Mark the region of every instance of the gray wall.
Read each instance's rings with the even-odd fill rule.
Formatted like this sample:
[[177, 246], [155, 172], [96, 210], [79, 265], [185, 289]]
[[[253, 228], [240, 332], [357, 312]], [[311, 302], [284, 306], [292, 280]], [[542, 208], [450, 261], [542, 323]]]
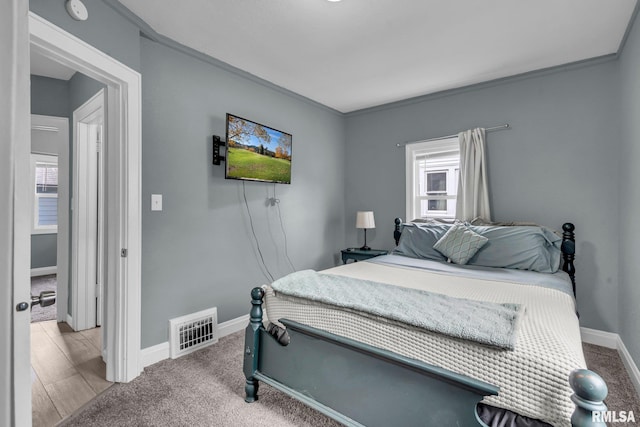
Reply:
[[576, 224], [578, 305], [583, 326], [610, 331], [618, 331], [618, 247], [617, 243], [618, 211], [617, 173], [619, 140], [619, 104], [617, 85], [617, 61], [606, 61], [520, 77], [436, 95], [347, 116], [346, 160], [347, 166], [345, 178], [348, 245], [359, 243], [363, 236], [357, 235], [354, 223], [356, 210], [374, 210], [377, 228], [370, 236], [370, 246], [390, 249], [393, 245], [391, 231], [394, 217], [405, 217], [405, 179], [404, 150], [396, 147], [396, 143], [446, 135], [475, 126], [487, 127], [509, 123], [513, 129], [488, 133], [487, 156], [493, 220], [533, 221], [558, 228], [567, 220]]
[[[266, 199], [276, 191], [288, 240], [289, 255], [296, 268], [326, 268], [336, 264], [338, 251], [345, 243], [343, 235], [344, 223], [344, 122], [341, 116], [325, 109], [293, 98], [146, 39], [142, 39], [143, 107], [143, 184], [142, 345], [147, 347], [167, 340], [167, 319], [217, 305], [221, 323], [248, 313], [250, 288], [271, 281], [262, 274], [252, 237], [243, 197], [241, 181], [224, 179], [224, 165], [212, 166], [211, 134], [225, 135], [225, 113], [230, 112], [290, 133], [293, 137], [292, 185], [246, 182], [245, 189], [258, 240], [267, 265], [274, 277], [279, 277], [291, 271], [284, 256], [284, 238], [280, 226], [277, 207], [266, 206]], [[150, 194], [163, 193], [163, 212], [150, 212]]]
[[[69, 117], [69, 82], [63, 80], [31, 75], [31, 110], [32, 114], [44, 115], [60, 117]], [[31, 268], [37, 268], [48, 267], [57, 265], [57, 233], [49, 234], [35, 234], [31, 235]], [[48, 148], [32, 146], [31, 149], [36, 152], [42, 152], [49, 151]]]
[[622, 339], [637, 365], [640, 365], [640, 287], [637, 282], [640, 275], [640, 265], [636, 257], [640, 250], [640, 241], [637, 224], [640, 213], [640, 168], [638, 164], [640, 160], [640, 95], [640, 81], [637, 76], [640, 71], [640, 25], [637, 18], [622, 52], [620, 62], [621, 71], [620, 86], [622, 103], [623, 133], [620, 152], [619, 194], [622, 208], [620, 212], [620, 287], [619, 292], [620, 334]]
[[107, 86], [81, 73], [75, 73], [69, 81], [69, 95], [68, 114], [72, 121], [73, 112], [96, 94], [96, 93]]
[[120, 61], [135, 70], [140, 70], [140, 46], [139, 28], [124, 18], [110, 6], [102, 0], [82, 0], [88, 9], [89, 18], [85, 21], [75, 21], [67, 13], [64, 0], [29, 0], [29, 9], [33, 12]]
[[57, 233], [52, 233], [48, 234], [31, 234], [31, 268], [33, 269], [47, 267], [55, 267], [57, 264]]
[[[635, 28], [620, 61], [597, 61], [430, 96], [342, 117], [293, 97], [140, 38], [138, 28], [101, 0], [86, 0], [90, 18], [85, 22], [75, 22], [67, 15], [62, 1], [31, 0], [30, 9], [143, 73], [143, 344], [143, 348], [166, 340], [166, 319], [217, 304], [221, 322], [247, 313], [247, 290], [267, 281], [258, 265], [239, 182], [223, 180], [223, 167], [210, 166], [211, 133], [224, 134], [224, 113], [232, 112], [293, 133], [293, 185], [276, 185], [289, 241], [289, 252], [297, 268], [324, 268], [336, 262], [336, 249], [361, 244], [362, 234], [356, 234], [354, 219], [356, 210], [374, 209], [378, 226], [368, 234], [373, 247], [391, 248], [390, 226], [395, 216], [405, 216], [404, 153], [395, 143], [449, 134], [465, 128], [510, 123], [514, 129], [488, 134], [488, 158], [494, 220], [530, 220], [557, 227], [567, 220], [577, 224], [578, 302], [583, 326], [619, 332], [638, 362], [640, 356], [638, 337], [638, 287], [633, 284], [639, 268], [633, 256], [638, 245], [634, 236], [618, 229], [631, 230], [640, 207], [637, 189], [631, 184], [640, 178], [632, 162], [640, 157], [637, 141], [640, 131], [634, 120], [640, 112], [640, 89], [634, 75], [640, 61], [639, 32]], [[267, 264], [276, 277], [288, 272], [276, 209], [264, 205], [275, 187], [266, 184], [246, 183], [247, 196]], [[164, 212], [149, 212], [151, 193], [164, 193]]]
[[[143, 74], [143, 141], [142, 174], [143, 193], [142, 244], [142, 346], [147, 347], [168, 340], [167, 319], [216, 305], [220, 323], [248, 313], [250, 288], [268, 281], [261, 272], [243, 200], [241, 182], [224, 180], [224, 165], [214, 168], [211, 164], [211, 134], [224, 135], [225, 113], [232, 112], [293, 134], [293, 181], [291, 186], [246, 182], [246, 194], [265, 261], [274, 276], [280, 276], [290, 271], [284, 255], [284, 240], [276, 207], [267, 207], [265, 201], [276, 190], [286, 231], [289, 254], [296, 268], [324, 268], [337, 264], [337, 253], [344, 245], [344, 118], [324, 108], [193, 58], [140, 37], [139, 29], [101, 0], [86, 0], [90, 20], [78, 23], [67, 16], [63, 1], [31, 0], [30, 9]], [[164, 194], [164, 211], [150, 212], [150, 196], [153, 192]]]
[[45, 115], [60, 117], [69, 117], [69, 82], [64, 80], [32, 75], [31, 78], [31, 110], [32, 114]]

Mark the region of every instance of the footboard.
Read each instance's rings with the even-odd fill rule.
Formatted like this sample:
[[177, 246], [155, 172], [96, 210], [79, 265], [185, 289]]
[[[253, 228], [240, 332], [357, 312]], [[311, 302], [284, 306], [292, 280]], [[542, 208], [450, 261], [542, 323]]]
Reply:
[[[292, 321], [279, 319], [287, 328], [289, 340], [277, 339], [266, 331], [263, 325], [262, 305], [264, 294], [263, 288], [254, 288], [251, 293], [250, 323], [246, 329], [244, 354], [245, 400], [250, 403], [258, 399], [259, 380], [264, 382], [347, 426], [382, 426], [395, 425], [402, 419], [402, 425], [431, 426], [455, 425], [460, 426], [487, 426], [477, 417], [476, 404], [486, 396], [499, 393], [498, 387], [453, 372]], [[607, 386], [600, 376], [591, 371], [581, 369], [573, 372], [568, 379], [574, 392], [572, 399], [576, 406], [571, 422], [574, 427], [605, 426], [594, 413], [607, 411], [603, 401], [607, 394]]]
[[483, 425], [476, 415], [476, 405], [484, 396], [498, 394], [498, 388], [486, 383], [333, 334], [284, 319], [280, 320], [287, 328], [290, 340], [288, 345], [282, 345], [262, 327], [262, 289], [256, 287], [252, 292], [251, 322], [246, 331], [244, 370], [246, 377], [246, 402], [257, 400], [258, 380], [278, 389], [346, 425], [355, 426], [383, 426], [396, 425], [400, 419], [403, 425], [448, 425], [471, 426]]

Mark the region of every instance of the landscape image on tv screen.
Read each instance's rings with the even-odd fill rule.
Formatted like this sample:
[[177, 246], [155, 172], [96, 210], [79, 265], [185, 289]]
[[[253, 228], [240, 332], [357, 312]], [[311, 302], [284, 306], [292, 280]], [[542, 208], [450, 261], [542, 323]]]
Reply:
[[292, 135], [230, 114], [227, 114], [227, 129], [226, 138], [227, 144], [225, 177], [229, 179], [240, 179], [291, 184], [291, 155]]

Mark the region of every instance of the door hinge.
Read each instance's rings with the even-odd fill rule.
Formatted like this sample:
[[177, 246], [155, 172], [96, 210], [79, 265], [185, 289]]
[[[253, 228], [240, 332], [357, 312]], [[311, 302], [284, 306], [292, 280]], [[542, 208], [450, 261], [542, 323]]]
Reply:
[[122, 248], [121, 251], [121, 257], [126, 258], [128, 254], [128, 250], [124, 248]]

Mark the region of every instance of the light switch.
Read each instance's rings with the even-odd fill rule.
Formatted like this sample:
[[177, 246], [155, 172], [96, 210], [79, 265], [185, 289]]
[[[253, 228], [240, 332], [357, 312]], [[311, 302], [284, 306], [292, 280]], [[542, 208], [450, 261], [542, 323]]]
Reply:
[[151, 197], [151, 210], [154, 211], [162, 211], [162, 194], [152, 194]]

